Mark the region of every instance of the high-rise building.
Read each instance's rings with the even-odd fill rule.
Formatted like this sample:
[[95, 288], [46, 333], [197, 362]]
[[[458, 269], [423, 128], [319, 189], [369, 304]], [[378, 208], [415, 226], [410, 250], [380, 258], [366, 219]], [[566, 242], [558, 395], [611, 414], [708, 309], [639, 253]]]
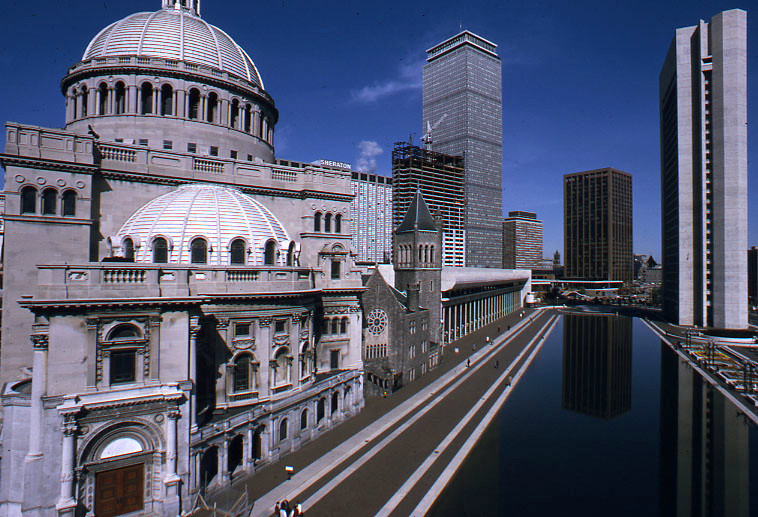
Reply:
[[461, 267], [465, 266], [465, 240], [464, 159], [460, 157], [427, 150], [398, 141], [393, 150], [392, 160], [393, 166], [393, 218], [394, 226], [400, 225], [418, 190], [422, 194], [432, 213], [441, 218], [442, 226], [442, 255], [443, 265]]
[[747, 327], [746, 257], [747, 241], [747, 24], [745, 11], [736, 9], [718, 13], [708, 22], [700, 21], [697, 25], [676, 30], [659, 77], [661, 154], [663, 303], [666, 316], [677, 324], [738, 328]]
[[352, 171], [351, 187], [355, 197], [351, 203], [351, 213], [353, 217], [353, 240], [352, 244], [357, 253], [357, 261], [379, 262], [390, 262], [392, 251], [392, 231], [393, 227], [392, 210], [392, 178], [387, 176]]
[[510, 211], [507, 218], [503, 219], [503, 268], [510, 269], [526, 269], [542, 267], [543, 259], [542, 255], [543, 249], [543, 228], [542, 221], [538, 220], [535, 213], [523, 211]]
[[749, 303], [753, 305], [758, 304], [758, 247], [754, 246], [748, 250], [747, 267], [748, 265], [748, 297]]
[[427, 62], [423, 69], [423, 128], [434, 127], [431, 144], [433, 150], [452, 155], [463, 155], [465, 160], [465, 196], [466, 266], [501, 267], [502, 245], [502, 116], [501, 61], [496, 52], [496, 45], [468, 31], [465, 31], [427, 50]]
[[565, 277], [592, 280], [615, 280], [631, 282], [633, 278], [632, 229], [632, 176], [625, 172], [611, 168], [564, 174], [564, 243]]

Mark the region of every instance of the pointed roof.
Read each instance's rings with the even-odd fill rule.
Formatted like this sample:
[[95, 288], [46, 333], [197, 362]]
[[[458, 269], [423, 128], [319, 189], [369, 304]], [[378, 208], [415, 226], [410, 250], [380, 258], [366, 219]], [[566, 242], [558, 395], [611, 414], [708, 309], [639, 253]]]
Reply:
[[419, 190], [417, 190], [415, 195], [403, 220], [396, 230], [396, 233], [409, 232], [417, 229], [423, 231], [438, 231], [433, 218]]

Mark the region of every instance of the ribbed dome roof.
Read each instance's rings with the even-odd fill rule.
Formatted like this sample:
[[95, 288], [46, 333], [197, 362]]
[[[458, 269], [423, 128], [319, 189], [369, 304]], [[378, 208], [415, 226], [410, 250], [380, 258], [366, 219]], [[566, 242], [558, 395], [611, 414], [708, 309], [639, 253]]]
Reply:
[[84, 53], [82, 60], [111, 56], [134, 56], [157, 57], [206, 65], [236, 75], [264, 88], [259, 72], [246, 52], [240, 47], [222, 30], [183, 10], [165, 8], [156, 12], [142, 12], [133, 14], [104, 28], [90, 43]]
[[229, 251], [232, 240], [244, 239], [248, 251], [246, 263], [256, 265], [264, 265], [264, 247], [269, 240], [275, 240], [280, 254], [276, 265], [283, 265], [290, 242], [287, 232], [275, 216], [260, 203], [236, 189], [222, 186], [202, 184], [192, 184], [182, 186], [147, 203], [133, 214], [120, 229], [112, 244], [122, 246], [125, 238], [131, 238], [135, 244], [135, 262], [152, 262], [152, 244], [155, 237], [164, 237], [168, 242], [170, 249], [168, 263], [190, 263], [190, 243], [197, 237], [204, 237], [209, 245], [208, 265], [226, 265], [230, 263]]

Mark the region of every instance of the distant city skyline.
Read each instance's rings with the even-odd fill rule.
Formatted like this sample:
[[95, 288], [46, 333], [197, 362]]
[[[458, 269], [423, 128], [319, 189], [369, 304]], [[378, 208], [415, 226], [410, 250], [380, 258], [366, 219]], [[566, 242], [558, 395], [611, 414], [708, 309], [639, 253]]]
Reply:
[[[503, 216], [510, 210], [534, 211], [544, 222], [544, 247], [546, 255], [563, 250], [562, 219], [562, 175], [568, 171], [614, 166], [634, 174], [636, 191], [644, 194], [635, 197], [635, 252], [650, 254], [660, 261], [660, 161], [658, 121], [658, 77], [674, 29], [707, 20], [720, 11], [737, 7], [748, 9], [748, 34], [758, 34], [758, 20], [747, 4], [711, 1], [677, 5], [642, 1], [624, 5], [590, 2], [512, 3], [507, 8], [495, 1], [467, 5], [457, 2], [381, 3], [326, 4], [315, 11], [309, 3], [294, 1], [257, 4], [256, 13], [268, 22], [254, 27], [240, 14], [249, 6], [240, 0], [203, 2], [203, 19], [222, 28], [251, 55], [280, 113], [275, 142], [278, 158], [308, 162], [321, 158], [351, 163], [355, 167], [390, 176], [392, 144], [413, 134], [417, 145], [422, 134], [421, 71], [427, 49], [466, 28], [496, 43], [503, 62]], [[78, 61], [95, 30], [136, 11], [154, 11], [160, 0], [138, 0], [127, 3], [61, 3], [45, 0], [34, 3], [7, 3], [0, 24], [5, 43], [0, 52], [0, 66], [6, 71], [0, 83], [7, 94], [0, 101], [1, 119], [59, 128], [65, 121], [59, 82], [70, 65]], [[748, 118], [758, 105], [758, 67], [748, 67]], [[758, 214], [758, 181], [748, 181], [750, 214]], [[758, 137], [753, 124], [748, 127], [749, 158], [758, 156]], [[758, 218], [750, 216], [748, 245], [758, 245]], [[748, 56], [758, 56], [758, 37], [748, 38]], [[60, 27], [76, 27], [63, 34]], [[330, 36], [338, 26], [340, 37]]]

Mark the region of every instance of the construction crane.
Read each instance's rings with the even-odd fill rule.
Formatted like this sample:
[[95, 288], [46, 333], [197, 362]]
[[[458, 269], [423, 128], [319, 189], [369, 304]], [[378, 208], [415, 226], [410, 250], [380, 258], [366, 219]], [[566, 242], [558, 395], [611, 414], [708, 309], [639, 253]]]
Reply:
[[428, 120], [427, 123], [427, 130], [422, 139], [423, 144], [424, 142], [424, 150], [431, 150], [433, 141], [432, 135], [434, 130], [444, 121], [447, 116], [446, 113], [441, 116], [441, 118], [432, 126]]

